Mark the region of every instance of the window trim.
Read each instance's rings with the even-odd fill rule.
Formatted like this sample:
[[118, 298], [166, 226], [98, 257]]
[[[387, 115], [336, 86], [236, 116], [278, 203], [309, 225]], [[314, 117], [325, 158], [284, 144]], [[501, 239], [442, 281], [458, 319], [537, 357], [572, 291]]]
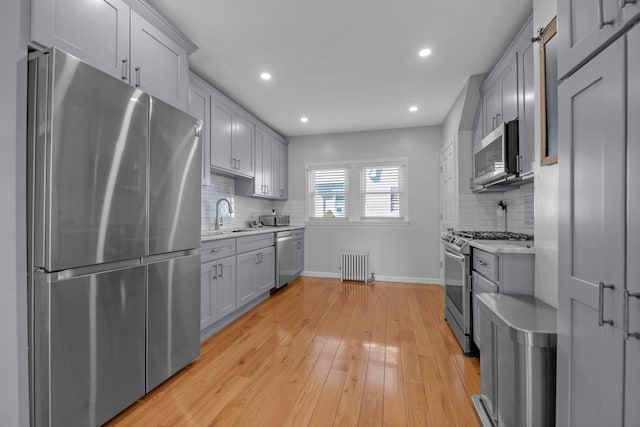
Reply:
[[[345, 225], [380, 226], [408, 225], [410, 221], [410, 215], [409, 163], [406, 157], [389, 158], [362, 160], [316, 162], [306, 162], [305, 167], [305, 224], [312, 225]], [[400, 202], [405, 208], [402, 217], [369, 217], [364, 215], [363, 193], [361, 187], [361, 172], [363, 168], [369, 168], [377, 166], [401, 166], [403, 170], [403, 178], [404, 190]], [[309, 172], [314, 170], [329, 169], [342, 169], [348, 170], [348, 185], [345, 191], [345, 204], [347, 215], [343, 218], [329, 218], [311, 217], [311, 213]]]

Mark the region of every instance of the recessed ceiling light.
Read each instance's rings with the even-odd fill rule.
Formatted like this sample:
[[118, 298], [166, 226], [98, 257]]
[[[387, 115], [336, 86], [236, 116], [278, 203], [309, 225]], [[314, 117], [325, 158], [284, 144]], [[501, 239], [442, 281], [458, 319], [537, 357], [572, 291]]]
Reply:
[[303, 123], [307, 123], [309, 121], [308, 117], [304, 116], [303, 115], [300, 119], [301, 122]]
[[270, 80], [271, 78], [271, 74], [267, 73], [268, 72], [264, 72], [262, 73], [261, 73], [260, 77], [264, 80]]
[[409, 109], [410, 113], [411, 111], [412, 113], [417, 111], [418, 109], [418, 107], [416, 106], [411, 106]]
[[421, 50], [420, 49], [419, 53], [418, 53], [420, 57], [426, 57], [430, 55], [431, 53], [431, 49], [425, 48]]

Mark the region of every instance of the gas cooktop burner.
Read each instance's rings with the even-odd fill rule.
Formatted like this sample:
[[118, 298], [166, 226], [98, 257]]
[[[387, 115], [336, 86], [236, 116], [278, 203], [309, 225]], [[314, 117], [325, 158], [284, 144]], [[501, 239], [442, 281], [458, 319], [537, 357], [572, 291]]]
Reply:
[[533, 241], [533, 236], [528, 234], [508, 232], [488, 231], [456, 231], [450, 230], [442, 235], [442, 240], [446, 246], [460, 253], [465, 254], [471, 253], [470, 252], [468, 245], [471, 240], [499, 240], [522, 241]]
[[461, 237], [472, 240], [513, 240], [526, 241], [533, 240], [533, 236], [528, 234], [508, 232], [490, 231], [451, 231], [450, 233], [456, 236]]

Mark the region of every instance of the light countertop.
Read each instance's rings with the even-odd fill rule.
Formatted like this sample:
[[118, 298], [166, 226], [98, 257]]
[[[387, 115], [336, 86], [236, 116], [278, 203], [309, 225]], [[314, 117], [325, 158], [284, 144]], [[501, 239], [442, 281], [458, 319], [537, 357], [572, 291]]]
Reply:
[[286, 231], [300, 229], [305, 229], [304, 225], [294, 225], [290, 226], [279, 226], [277, 227], [267, 226], [252, 228], [224, 229], [216, 231], [205, 231], [201, 233], [201, 240], [202, 242], [214, 240], [218, 240], [230, 238], [234, 238], [253, 235]]
[[534, 241], [521, 241], [499, 240], [473, 240], [468, 244], [471, 246], [487, 252], [496, 254], [499, 253], [528, 254], [534, 254], [535, 250]]

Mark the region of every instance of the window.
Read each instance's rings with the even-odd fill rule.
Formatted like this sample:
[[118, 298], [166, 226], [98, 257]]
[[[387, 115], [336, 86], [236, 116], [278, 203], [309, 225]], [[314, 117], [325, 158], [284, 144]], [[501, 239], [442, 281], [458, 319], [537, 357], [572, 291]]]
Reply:
[[366, 160], [314, 163], [307, 163], [307, 196], [306, 205], [308, 220], [317, 223], [326, 223], [346, 225], [376, 225], [408, 223], [408, 193], [406, 181], [408, 162], [407, 158], [395, 158], [391, 159]]
[[312, 168], [308, 169], [308, 213], [309, 219], [329, 219], [348, 220], [349, 169], [345, 167], [334, 167], [332, 168]]
[[397, 163], [395, 164], [369, 166], [361, 166], [360, 170], [361, 204], [361, 219], [404, 219], [406, 212], [405, 169], [405, 163]]

